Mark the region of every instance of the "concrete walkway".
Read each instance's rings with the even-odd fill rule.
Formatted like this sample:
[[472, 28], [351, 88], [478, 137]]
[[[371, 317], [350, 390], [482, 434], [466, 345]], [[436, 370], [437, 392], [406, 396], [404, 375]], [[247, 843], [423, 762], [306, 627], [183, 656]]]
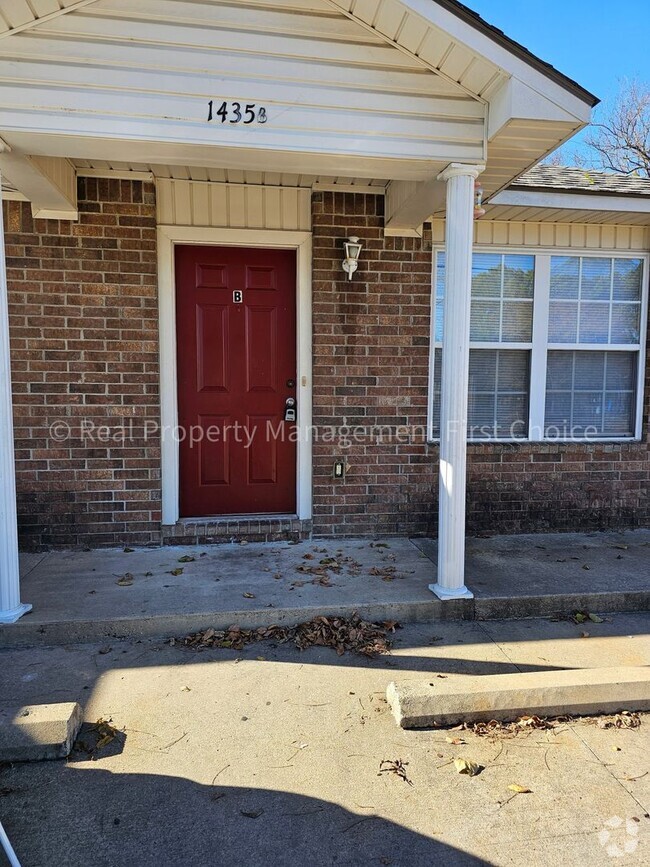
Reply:
[[170, 547], [154, 549], [78, 551], [23, 555], [22, 599], [33, 604], [33, 611], [14, 625], [0, 627], [0, 646], [97, 640], [109, 636], [133, 637], [179, 634], [211, 626], [222, 629], [234, 623], [247, 627], [304, 621], [318, 614], [348, 615], [357, 610], [366, 619], [396, 619], [407, 623], [440, 619], [486, 619], [567, 613], [577, 609], [596, 611], [644, 610], [650, 607], [650, 530], [611, 533], [529, 535], [468, 539], [467, 582], [476, 599], [441, 602], [427, 589], [436, 572], [436, 543], [427, 539], [329, 540], [296, 543], [230, 544], [208, 547]]
[[[438, 865], [497, 865], [543, 867], [575, 865], [646, 864], [650, 861], [650, 716], [634, 729], [601, 728], [592, 721], [570, 721], [551, 730], [527, 730], [515, 737], [490, 740], [467, 731], [400, 731], [384, 700], [387, 683], [393, 679], [446, 678], [462, 683], [469, 676], [555, 669], [650, 664], [649, 614], [619, 614], [589, 626], [541, 620], [412, 624], [396, 632], [394, 652], [371, 660], [318, 647], [302, 652], [290, 645], [253, 644], [240, 651], [210, 649], [197, 653], [153, 639], [72, 646], [0, 650], [0, 694], [8, 704], [79, 700], [89, 723], [109, 718], [121, 734], [92, 757], [80, 751], [71, 760], [0, 768], [0, 815], [24, 867], [179, 867], [183, 865], [358, 867], [434, 867]], [[455, 757], [477, 762], [486, 768], [476, 778], [456, 773]], [[380, 773], [383, 761], [401, 761], [410, 784], [393, 772]], [[531, 789], [527, 794], [512, 792], [512, 784]]]

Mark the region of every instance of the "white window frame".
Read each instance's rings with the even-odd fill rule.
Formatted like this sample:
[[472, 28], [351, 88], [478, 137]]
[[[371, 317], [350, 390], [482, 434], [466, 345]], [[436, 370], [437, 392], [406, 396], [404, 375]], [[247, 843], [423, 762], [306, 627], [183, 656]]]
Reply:
[[[511, 255], [533, 255], [535, 260], [533, 300], [532, 343], [471, 342], [470, 349], [513, 350], [522, 349], [530, 352], [530, 375], [528, 437], [511, 438], [467, 438], [470, 443], [525, 443], [538, 442], [549, 443], [638, 442], [642, 439], [648, 308], [648, 291], [650, 254], [632, 250], [590, 249], [563, 247], [535, 247], [474, 245], [472, 253], [489, 253]], [[639, 259], [643, 261], [641, 291], [639, 348], [634, 344], [584, 344], [548, 343], [548, 326], [550, 302], [550, 273], [552, 256], [573, 256], [583, 258], [620, 258]], [[547, 353], [552, 350], [573, 351], [619, 351], [634, 352], [638, 359], [637, 371], [635, 431], [633, 436], [556, 437], [548, 438], [544, 436], [545, 424]], [[431, 284], [429, 374], [427, 418], [427, 440], [431, 443], [438, 443], [440, 438], [433, 435], [434, 380], [435, 351], [443, 346], [435, 338], [435, 326], [437, 287], [437, 254], [445, 250], [444, 245], [434, 245], [432, 253], [432, 279]]]

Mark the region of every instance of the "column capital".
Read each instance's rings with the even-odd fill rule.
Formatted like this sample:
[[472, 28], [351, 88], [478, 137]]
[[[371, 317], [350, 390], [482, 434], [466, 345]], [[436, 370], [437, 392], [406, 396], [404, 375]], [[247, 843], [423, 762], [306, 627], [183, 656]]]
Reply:
[[467, 176], [476, 179], [485, 169], [485, 165], [456, 163], [450, 163], [437, 177], [438, 180], [447, 181], [454, 177]]

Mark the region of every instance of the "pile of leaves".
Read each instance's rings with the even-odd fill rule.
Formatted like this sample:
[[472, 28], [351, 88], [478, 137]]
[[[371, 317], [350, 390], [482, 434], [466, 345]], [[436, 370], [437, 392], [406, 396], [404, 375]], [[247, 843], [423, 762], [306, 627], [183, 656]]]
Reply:
[[609, 729], [613, 728], [620, 729], [632, 729], [640, 727], [641, 723], [641, 716], [637, 713], [626, 711], [610, 716], [600, 717], [589, 721], [595, 723], [600, 729]]
[[99, 718], [96, 723], [92, 724], [84, 723], [74, 744], [73, 749], [76, 754], [84, 753], [89, 757], [94, 759], [97, 753], [117, 739], [122, 745], [125, 739], [125, 735], [112, 724], [112, 719]]
[[577, 722], [581, 720], [589, 724], [597, 725], [600, 729], [635, 729], [641, 725], [641, 718], [639, 714], [628, 711], [623, 711], [615, 715], [577, 718], [568, 715], [550, 718], [534, 716], [523, 716], [513, 722], [501, 722], [494, 720], [487, 722], [463, 723], [454, 729], [470, 731], [480, 737], [485, 737], [492, 740], [515, 737], [520, 734], [527, 734], [535, 730], [551, 730], [568, 723]]
[[539, 716], [523, 716], [512, 722], [502, 722], [495, 720], [486, 722], [464, 723], [456, 728], [463, 730], [470, 731], [478, 736], [494, 740], [504, 737], [515, 737], [522, 733], [528, 733], [535, 730], [548, 730], [568, 721], [569, 717], [563, 717], [551, 719], [538, 717]]
[[300, 651], [313, 646], [332, 647], [340, 656], [347, 652], [353, 652], [369, 657], [389, 652], [392, 645], [387, 633], [393, 633], [400, 625], [394, 621], [375, 623], [364, 621], [355, 613], [349, 618], [320, 616], [295, 626], [274, 625], [248, 630], [235, 625], [223, 631], [210, 629], [171, 639], [169, 644], [197, 650], [209, 648], [227, 648], [240, 650], [249, 644], [260, 641], [272, 641], [278, 644], [293, 643]]

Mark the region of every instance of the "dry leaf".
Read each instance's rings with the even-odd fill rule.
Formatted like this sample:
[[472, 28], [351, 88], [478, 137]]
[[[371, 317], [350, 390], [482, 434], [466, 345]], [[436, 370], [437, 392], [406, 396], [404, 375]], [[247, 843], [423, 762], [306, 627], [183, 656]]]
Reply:
[[134, 578], [132, 574], [127, 572], [116, 581], [117, 586], [131, 586], [134, 582]]
[[190, 555], [184, 555], [178, 559], [179, 564], [180, 563], [185, 563], [194, 562], [196, 558]]
[[178, 576], [182, 574], [183, 574], [183, 568], [179, 568], [172, 569], [169, 573], [173, 576]]
[[532, 790], [528, 787], [517, 784], [512, 784], [508, 786], [509, 790], [519, 794], [532, 793]]
[[462, 758], [458, 758], [454, 760], [454, 766], [459, 774], [465, 774], [471, 776], [475, 776], [481, 773], [484, 768], [478, 763]]
[[249, 592], [242, 593], [244, 598], [251, 599], [255, 598], [255, 595]]
[[464, 740], [458, 737], [453, 738], [447, 737], [445, 739], [447, 743], [455, 745], [461, 745], [466, 743]]
[[603, 623], [605, 619], [593, 613], [589, 613], [588, 618], [589, 616], [589, 620], [595, 623]]
[[[387, 636], [388, 629], [399, 628], [399, 623], [391, 621], [386, 624], [381, 624], [364, 621], [355, 613], [349, 618], [320, 616], [296, 626], [286, 626], [274, 625], [247, 630], [234, 625], [225, 630], [217, 631], [210, 629], [190, 634], [180, 638], [170, 640], [170, 645], [200, 650], [210, 647], [232, 648], [240, 651], [247, 644], [258, 641], [271, 640], [281, 644], [292, 642], [301, 650], [314, 646], [331, 647], [340, 655], [347, 651], [353, 651], [370, 658], [390, 651], [391, 642]], [[254, 598], [253, 594], [243, 595], [247, 598]]]

